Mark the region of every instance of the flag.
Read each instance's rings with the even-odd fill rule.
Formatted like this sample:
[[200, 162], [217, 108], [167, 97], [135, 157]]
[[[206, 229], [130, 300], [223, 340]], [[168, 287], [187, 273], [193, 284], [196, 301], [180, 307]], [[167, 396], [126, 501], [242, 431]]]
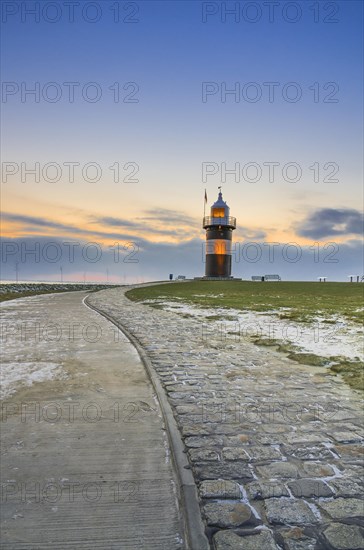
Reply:
[[204, 199], [205, 203], [207, 203], [207, 197], [206, 188], [205, 190], [205, 194]]

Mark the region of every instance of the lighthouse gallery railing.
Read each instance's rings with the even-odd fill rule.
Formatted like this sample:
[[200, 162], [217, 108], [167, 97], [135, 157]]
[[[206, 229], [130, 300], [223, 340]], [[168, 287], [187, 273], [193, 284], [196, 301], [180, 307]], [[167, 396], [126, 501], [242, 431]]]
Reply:
[[236, 218], [234, 217], [217, 217], [205, 216], [203, 219], [203, 228], [205, 228], [209, 226], [217, 226], [221, 225], [222, 226], [226, 226], [234, 228], [236, 228]]

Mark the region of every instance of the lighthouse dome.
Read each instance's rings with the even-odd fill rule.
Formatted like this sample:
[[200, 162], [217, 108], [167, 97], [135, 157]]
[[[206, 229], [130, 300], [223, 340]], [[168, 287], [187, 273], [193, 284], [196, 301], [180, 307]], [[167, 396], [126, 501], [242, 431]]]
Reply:
[[224, 218], [229, 217], [230, 211], [230, 210], [226, 202], [223, 200], [221, 190], [218, 195], [218, 199], [217, 200], [211, 207], [211, 217], [214, 218]]
[[203, 227], [205, 228], [220, 227], [224, 226], [232, 230], [236, 228], [236, 218], [230, 216], [230, 209], [226, 203], [223, 199], [222, 194], [220, 189], [217, 201], [212, 204], [210, 211], [210, 216], [204, 216], [203, 221]]

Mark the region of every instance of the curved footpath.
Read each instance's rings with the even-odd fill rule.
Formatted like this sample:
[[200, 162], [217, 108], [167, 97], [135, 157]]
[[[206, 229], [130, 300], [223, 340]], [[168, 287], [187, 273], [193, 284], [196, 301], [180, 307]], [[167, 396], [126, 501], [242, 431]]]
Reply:
[[[179, 482], [171, 458], [171, 451], [162, 413], [152, 384], [141, 360], [132, 344], [116, 327], [84, 304], [85, 292], [73, 292], [20, 299], [2, 304], [3, 389], [9, 393], [2, 402], [1, 437], [2, 503], [1, 548], [5, 550], [36, 549], [64, 549], [177, 550], [187, 548], [183, 508], [180, 504]], [[13, 379], [16, 372], [33, 382], [42, 381], [26, 387]]]
[[124, 297], [125, 288], [97, 292], [88, 297], [88, 303], [124, 329], [143, 352], [156, 384], [163, 388], [182, 436], [186, 452], [199, 492], [201, 510], [212, 547], [216, 550], [321, 550], [358, 550], [364, 547], [363, 529], [363, 490], [362, 445], [363, 437], [361, 395], [347, 386], [339, 377], [334, 377], [323, 368], [300, 365], [287, 359], [283, 354], [258, 347], [241, 337], [213, 332], [208, 323], [131, 302]]

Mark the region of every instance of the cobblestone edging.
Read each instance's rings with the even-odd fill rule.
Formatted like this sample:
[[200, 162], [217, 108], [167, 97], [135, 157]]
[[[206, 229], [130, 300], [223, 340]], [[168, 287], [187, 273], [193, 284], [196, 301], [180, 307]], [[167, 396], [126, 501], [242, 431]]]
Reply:
[[157, 396], [163, 416], [165, 427], [169, 437], [170, 445], [179, 485], [178, 490], [178, 499], [181, 504], [182, 515], [183, 519], [185, 544], [186, 550], [193, 550], [197, 548], [201, 550], [208, 550], [209, 546], [199, 508], [199, 502], [197, 490], [193, 475], [191, 471], [187, 457], [184, 451], [184, 444], [166, 394], [157, 373], [156, 373], [148, 356], [138, 341], [121, 323], [104, 311], [90, 304], [87, 297], [85, 303], [88, 307], [99, 313], [112, 322], [124, 333], [137, 350], [150, 379]]
[[199, 321], [131, 302], [124, 295], [125, 289], [112, 289], [93, 294], [88, 299], [89, 303], [109, 315], [135, 337], [146, 352], [164, 388], [185, 444], [187, 454], [199, 491], [201, 511], [206, 524], [206, 532], [215, 550], [266, 550], [282, 548], [286, 550], [353, 550], [363, 548], [363, 494], [362, 443], [364, 435], [360, 394], [350, 389], [340, 378], [331, 376], [323, 368], [309, 367], [292, 362], [282, 355], [242, 340], [236, 343], [233, 337], [222, 340]]

